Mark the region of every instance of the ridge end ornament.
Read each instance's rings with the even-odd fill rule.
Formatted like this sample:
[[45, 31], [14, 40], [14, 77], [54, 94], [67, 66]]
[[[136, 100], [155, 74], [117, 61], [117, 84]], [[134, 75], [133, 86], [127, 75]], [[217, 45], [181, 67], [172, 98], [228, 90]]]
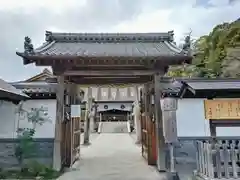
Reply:
[[31, 39], [31, 37], [30, 39], [27, 35], [24, 39], [25, 40], [24, 43], [24, 53], [27, 54], [34, 54], [34, 50], [33, 45]]

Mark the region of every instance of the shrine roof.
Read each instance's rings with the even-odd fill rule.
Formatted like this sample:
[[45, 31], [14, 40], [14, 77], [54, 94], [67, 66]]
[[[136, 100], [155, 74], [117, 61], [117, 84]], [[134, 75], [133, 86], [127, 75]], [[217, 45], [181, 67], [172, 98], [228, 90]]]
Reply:
[[150, 57], [155, 57], [184, 56], [188, 57], [190, 53], [177, 47], [174, 42], [173, 35], [173, 30], [165, 33], [57, 33], [46, 31], [46, 42], [42, 46], [34, 49], [29, 38], [27, 44], [25, 39], [25, 52], [21, 53], [17, 52], [17, 55], [24, 57], [38, 56], [44, 57], [55, 56], [61, 57], [65, 56], [84, 57]]
[[236, 89], [234, 90], [240, 89], [240, 79], [230, 78], [210, 78], [212, 79], [206, 78], [193, 78], [189, 79], [178, 79], [185, 82], [191, 87], [196, 90], [224, 90], [224, 89], [228, 90], [232, 89], [232, 90]]
[[55, 83], [38, 82], [14, 82], [16, 83], [12, 83], [10, 84], [19, 90], [27, 94], [41, 93], [45, 94], [43, 93], [51, 94], [51, 93], [55, 94], [56, 92], [56, 87], [57, 87]]
[[18, 100], [23, 100], [29, 98], [29, 97], [20, 90], [16, 89], [15, 87], [1, 79], [0, 80], [0, 99]]

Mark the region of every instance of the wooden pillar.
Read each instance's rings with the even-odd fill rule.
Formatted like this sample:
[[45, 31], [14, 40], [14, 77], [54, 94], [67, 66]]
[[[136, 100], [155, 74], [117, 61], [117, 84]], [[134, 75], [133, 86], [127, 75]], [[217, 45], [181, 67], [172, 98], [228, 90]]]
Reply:
[[154, 137], [152, 133], [153, 133], [153, 129], [152, 122], [150, 118], [150, 106], [151, 102], [150, 89], [149, 83], [146, 83], [144, 86], [144, 117], [146, 125], [147, 135], [146, 133], [147, 141], [147, 145], [148, 163], [150, 165], [155, 165], [156, 163], [155, 159], [154, 161], [154, 157], [153, 148], [155, 147], [153, 141]]
[[61, 154], [61, 144], [62, 136], [61, 132], [62, 122], [64, 118], [64, 80], [64, 76], [58, 76], [58, 82], [56, 96], [56, 112], [55, 131], [54, 147], [53, 158], [53, 168], [58, 171], [60, 171], [62, 167], [62, 164], [61, 159], [62, 161]]
[[92, 101], [91, 103], [92, 99], [92, 91], [91, 87], [88, 87], [88, 96], [86, 108], [85, 120], [84, 137], [84, 143], [82, 144], [87, 145], [89, 145], [90, 141], [89, 143], [90, 129], [90, 116]]
[[216, 143], [217, 142], [216, 137], [217, 137], [216, 128], [216, 124], [213, 123], [212, 120], [209, 120], [210, 130], [210, 134], [212, 142], [212, 143]]
[[94, 124], [94, 131], [97, 132], [98, 128], [97, 124], [98, 126], [97, 117], [97, 105], [95, 102], [94, 107], [94, 118], [93, 116]]
[[163, 74], [164, 73], [156, 73], [154, 76], [154, 98], [155, 116], [156, 131], [156, 135], [157, 157], [157, 167], [159, 171], [166, 171], [166, 146], [164, 137], [163, 126], [163, 122], [161, 105], [160, 101], [161, 97], [161, 89], [162, 91], [161, 82], [161, 78]]
[[[81, 118], [79, 117], [71, 117], [71, 167], [75, 161], [75, 160], [80, 158], [80, 141], [81, 133], [76, 133], [76, 130], [78, 128], [78, 131], [80, 131], [81, 127], [80, 128], [81, 122]], [[71, 84], [70, 86], [69, 84], [70, 91], [70, 95], [71, 105], [77, 105], [77, 94], [78, 86], [75, 84]], [[75, 146], [78, 145], [79, 147], [79, 149], [75, 149]], [[76, 125], [78, 125], [78, 127], [76, 128]], [[78, 141], [76, 144], [76, 139]], [[72, 111], [71, 114], [72, 116]]]
[[139, 97], [138, 86], [135, 86], [135, 95], [136, 99], [135, 97], [134, 112], [134, 121], [136, 133], [137, 136], [136, 143], [137, 144], [141, 143], [141, 125], [140, 114], [140, 110]]

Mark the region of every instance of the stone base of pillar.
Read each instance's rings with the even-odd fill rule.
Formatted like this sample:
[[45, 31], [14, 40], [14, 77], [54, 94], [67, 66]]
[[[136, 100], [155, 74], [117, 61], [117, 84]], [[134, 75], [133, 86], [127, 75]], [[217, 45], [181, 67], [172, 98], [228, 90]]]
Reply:
[[167, 175], [167, 179], [170, 180], [180, 180], [180, 178], [177, 172], [168, 172]]

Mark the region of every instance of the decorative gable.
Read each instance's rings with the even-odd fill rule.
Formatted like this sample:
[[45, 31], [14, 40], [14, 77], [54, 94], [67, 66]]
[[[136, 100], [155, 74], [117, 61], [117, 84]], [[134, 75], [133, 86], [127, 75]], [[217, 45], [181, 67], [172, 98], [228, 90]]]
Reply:
[[41, 72], [41, 73], [34, 76], [24, 81], [27, 82], [39, 82], [40, 81], [41, 82], [46, 81], [47, 78], [52, 78], [53, 76], [52, 72], [50, 71], [46, 68]]

